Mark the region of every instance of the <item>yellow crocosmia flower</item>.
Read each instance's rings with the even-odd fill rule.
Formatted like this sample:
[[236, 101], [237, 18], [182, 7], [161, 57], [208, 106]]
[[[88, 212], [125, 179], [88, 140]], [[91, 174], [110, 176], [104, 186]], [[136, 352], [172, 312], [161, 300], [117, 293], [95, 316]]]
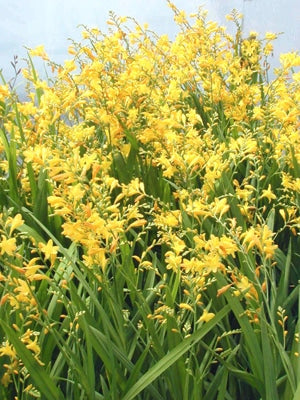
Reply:
[[37, 342], [37, 337], [35, 337], [35, 339], [29, 343], [27, 344], [26, 345], [27, 349], [31, 350], [35, 355], [39, 355], [40, 353], [40, 347]]
[[48, 244], [45, 244], [41, 242], [38, 245], [38, 246], [40, 250], [45, 256], [45, 260], [49, 260], [51, 261], [51, 265], [53, 264], [56, 258], [59, 248], [58, 246], [54, 246], [53, 244], [53, 240], [51, 239], [46, 243]]
[[[1, 383], [2, 383], [4, 387], [8, 387], [9, 385], [12, 381], [12, 375], [13, 375], [15, 374], [11, 371], [6, 371], [3, 375], [1, 379]], [[16, 370], [10, 366], [9, 366], [13, 371], [13, 369]]]
[[181, 215], [180, 210], [173, 210], [175, 211], [171, 211], [163, 213], [155, 218], [155, 223], [159, 226], [163, 226], [174, 227], [178, 226], [181, 220]]
[[253, 114], [252, 118], [255, 119], [263, 119], [264, 117], [264, 110], [260, 107], [255, 106], [253, 109]]
[[203, 200], [193, 200], [195, 201], [190, 200], [189, 199], [188, 204], [185, 210], [190, 215], [198, 217], [199, 216], [206, 217], [210, 215], [210, 213], [206, 204], [205, 204]]
[[68, 53], [72, 55], [75, 55], [76, 53], [76, 51], [73, 45], [70, 45], [68, 48]]
[[20, 215], [19, 213], [14, 216], [16, 217], [8, 217], [7, 222], [6, 220], [5, 226], [10, 225], [10, 229], [9, 236], [11, 236], [14, 230], [23, 225], [24, 221], [22, 218], [21, 213]]
[[10, 95], [10, 93], [8, 85], [0, 85], [0, 101], [3, 101], [7, 99]]
[[176, 272], [179, 270], [182, 262], [182, 257], [178, 255], [171, 251], [167, 251], [165, 255], [165, 260], [167, 265], [167, 269], [171, 269]]
[[230, 208], [230, 207], [227, 203], [227, 199], [225, 198], [221, 198], [223, 199], [216, 198], [213, 204], [214, 204], [212, 210], [212, 214], [221, 216], [227, 212]]
[[217, 297], [221, 296], [222, 294], [226, 292], [231, 288], [232, 284], [228, 284], [223, 287], [219, 289], [218, 289], [217, 293]]
[[273, 233], [266, 224], [264, 226], [262, 229], [261, 236], [261, 240], [263, 248], [263, 252], [267, 260], [273, 258], [275, 250], [279, 247], [273, 242]]
[[65, 73], [69, 73], [75, 70], [76, 70], [77, 67], [74, 60], [66, 60], [64, 63], [64, 71]]
[[300, 55], [296, 52], [288, 52], [290, 53], [285, 53], [280, 55], [280, 61], [284, 69], [288, 69], [294, 67], [298, 67], [300, 64]]
[[14, 296], [10, 296], [9, 300], [12, 307], [17, 309], [22, 308], [24, 303], [30, 306], [28, 307], [32, 307], [36, 306], [36, 301], [32, 293], [33, 288], [28, 285], [28, 282], [22, 279], [15, 279], [14, 282], [15, 287], [14, 290], [15, 295]]
[[265, 35], [265, 39], [268, 40], [275, 40], [278, 36], [277, 34], [270, 32], [266, 32]]
[[35, 273], [40, 269], [44, 267], [36, 263], [39, 259], [38, 257], [34, 257], [27, 263], [23, 263], [25, 264], [24, 268], [25, 272], [25, 276], [29, 278], [30, 280], [31, 275], [37, 274]]
[[194, 311], [192, 307], [190, 307], [192, 306], [186, 303], [180, 303], [179, 306], [180, 309], [184, 309], [188, 310], [192, 312]]
[[204, 267], [202, 263], [195, 257], [191, 257], [191, 259], [183, 258], [181, 266], [183, 270], [184, 270], [186, 274], [193, 273], [191, 274], [195, 274], [195, 273], [199, 275], [201, 274]]
[[213, 317], [214, 319], [215, 314], [214, 313], [210, 313], [205, 309], [203, 312], [202, 316], [199, 318], [198, 322], [207, 322], [211, 320]]
[[204, 269], [207, 274], [214, 273], [215, 273], [221, 270], [224, 270], [224, 265], [221, 261], [221, 258], [219, 254], [215, 252], [211, 252], [211, 253], [206, 254], [203, 256], [203, 260], [201, 260], [200, 264], [202, 263], [204, 267]]
[[286, 214], [284, 209], [280, 209], [279, 212], [284, 222], [285, 224], [286, 222]]
[[85, 193], [86, 192], [82, 189], [82, 185], [80, 184], [76, 184], [70, 188], [69, 194], [70, 198], [74, 200], [75, 202], [82, 199]]
[[84, 39], [88, 39], [90, 37], [90, 33], [87, 31], [82, 31], [81, 34], [83, 38]]
[[106, 266], [108, 261], [106, 257], [106, 249], [98, 246], [94, 244], [94, 247], [90, 247], [88, 250], [88, 254], [83, 256], [83, 258], [85, 261], [86, 265], [90, 267], [94, 265], [97, 265], [101, 267], [102, 271], [105, 271]]
[[229, 21], [234, 21], [234, 16], [232, 14], [228, 14], [226, 15], [225, 16], [226, 20]]
[[35, 48], [30, 50], [29, 52], [30, 56], [34, 56], [41, 57], [43, 60], [48, 61], [49, 61], [49, 58], [46, 52], [45, 51], [44, 45], [40, 45]]
[[138, 227], [144, 226], [147, 222], [147, 220], [143, 219], [137, 219], [137, 220], [133, 222], [127, 227], [126, 232], [133, 228]]
[[267, 190], [264, 190], [263, 189], [262, 194], [259, 198], [259, 199], [266, 198], [267, 198], [269, 203], [274, 199], [276, 199], [276, 195], [272, 192], [272, 190], [270, 183]]
[[242, 234], [241, 237], [243, 240], [243, 245], [248, 244], [247, 249], [248, 252], [251, 248], [256, 247], [262, 252], [262, 246], [261, 244], [259, 231], [257, 230], [253, 227], [250, 228], [250, 229]]
[[172, 245], [172, 249], [175, 253], [177, 255], [181, 254], [185, 248], [186, 246], [184, 241], [176, 236], [171, 234], [170, 237]]
[[10, 345], [8, 341], [5, 341], [0, 348], [0, 357], [7, 356], [12, 358], [15, 359], [17, 355], [15, 350], [11, 344]]
[[246, 276], [242, 276], [239, 280], [235, 282], [235, 286], [236, 286], [238, 290], [234, 291], [234, 293], [237, 297], [238, 296], [242, 293], [245, 294], [245, 297], [250, 298], [258, 298], [258, 295], [256, 290], [253, 285]]
[[0, 242], [0, 254], [2, 255], [6, 253], [7, 254], [12, 256], [15, 251], [17, 246], [16, 243], [16, 238], [11, 238], [7, 239], [4, 235], [1, 235], [2, 239]]
[[205, 242], [204, 248], [209, 251], [217, 251], [221, 257], [225, 257], [229, 255], [235, 257], [235, 253], [237, 252], [238, 248], [236, 244], [233, 239], [230, 238], [223, 235], [221, 238], [217, 237], [216, 236], [212, 234], [210, 239]]

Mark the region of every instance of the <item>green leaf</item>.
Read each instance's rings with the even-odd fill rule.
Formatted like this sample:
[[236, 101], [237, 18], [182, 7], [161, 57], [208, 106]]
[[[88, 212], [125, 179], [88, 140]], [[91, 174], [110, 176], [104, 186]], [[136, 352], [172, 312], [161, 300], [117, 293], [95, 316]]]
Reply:
[[204, 325], [197, 331], [191, 335], [191, 336], [184, 340], [160, 360], [146, 373], [139, 379], [136, 383], [127, 393], [123, 398], [123, 400], [130, 400], [134, 399], [137, 395], [157, 378], [165, 371], [171, 366], [186, 352], [206, 335], [215, 325], [221, 321], [223, 317], [229, 313], [230, 307], [227, 305], [222, 308], [215, 316], [215, 317]]
[[272, 352], [270, 339], [264, 312], [262, 305], [261, 318], [261, 330], [262, 350], [264, 365], [264, 379], [266, 396], [265, 397], [266, 400], [278, 400], [278, 393], [276, 387], [276, 377], [275, 364]]
[[[238, 298], [232, 295], [233, 294], [229, 291], [224, 294], [242, 330], [243, 335], [245, 342], [245, 349], [247, 353], [250, 366], [256, 379], [256, 387], [260, 388], [260, 392], [262, 395], [264, 390], [263, 377], [263, 358], [261, 354], [261, 348], [253, 328], [252, 327]], [[224, 277], [220, 275], [218, 278], [219, 283], [224, 287], [227, 283]]]
[[0, 138], [4, 147], [8, 164], [8, 179], [7, 177], [9, 191], [8, 192], [8, 196], [14, 204], [20, 205], [20, 198], [18, 190], [17, 167], [16, 144], [14, 138], [14, 133], [12, 128], [11, 137], [9, 141], [4, 131], [0, 128]]

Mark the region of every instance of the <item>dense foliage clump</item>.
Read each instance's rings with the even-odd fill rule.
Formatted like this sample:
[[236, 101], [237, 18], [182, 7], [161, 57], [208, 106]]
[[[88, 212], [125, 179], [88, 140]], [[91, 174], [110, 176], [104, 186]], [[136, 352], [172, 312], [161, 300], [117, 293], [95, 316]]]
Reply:
[[[180, 31], [172, 42], [167, 35], [158, 36], [133, 20], [111, 16], [107, 35], [95, 28], [84, 30], [82, 43], [72, 43], [68, 51], [72, 57], [61, 66], [51, 62], [42, 46], [28, 52], [28, 68], [22, 71], [26, 79], [27, 99], [21, 102], [10, 83], [0, 85], [0, 262], [0, 359], [1, 399], [191, 399], [216, 400], [255, 399], [297, 399], [300, 394], [299, 294], [300, 162], [299, 110], [300, 56], [296, 53], [284, 54], [272, 80], [268, 79], [268, 60], [276, 34], [267, 33], [261, 40], [255, 32], [243, 39], [239, 15], [234, 11], [228, 18], [236, 23], [236, 35], [232, 36], [214, 22], [208, 21], [202, 10], [189, 17], [169, 2]], [[32, 60], [36, 56], [42, 57], [52, 70], [53, 78], [46, 81], [39, 77]]]

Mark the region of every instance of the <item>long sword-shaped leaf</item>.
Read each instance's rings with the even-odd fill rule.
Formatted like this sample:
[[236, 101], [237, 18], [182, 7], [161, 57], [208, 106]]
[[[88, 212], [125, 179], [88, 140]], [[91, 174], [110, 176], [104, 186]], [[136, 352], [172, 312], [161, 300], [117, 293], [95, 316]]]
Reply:
[[261, 329], [262, 349], [264, 364], [264, 379], [266, 395], [266, 400], [278, 400], [278, 393], [276, 387], [276, 380], [275, 365], [272, 352], [270, 340], [264, 313], [262, 308]]
[[138, 380], [135, 384], [127, 393], [122, 400], [130, 400], [134, 399], [137, 395], [157, 378], [172, 365], [185, 353], [208, 333], [216, 324], [223, 319], [225, 315], [229, 312], [230, 308], [227, 304], [216, 314], [214, 318], [204, 325], [197, 331], [188, 338], [184, 340], [177, 346], [166, 355], [154, 366]]

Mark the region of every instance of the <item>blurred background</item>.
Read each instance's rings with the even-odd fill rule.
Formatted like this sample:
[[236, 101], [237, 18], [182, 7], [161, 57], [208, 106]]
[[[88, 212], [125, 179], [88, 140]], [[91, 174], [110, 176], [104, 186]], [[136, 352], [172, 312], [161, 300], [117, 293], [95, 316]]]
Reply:
[[[33, 48], [42, 43], [51, 60], [60, 63], [69, 58], [67, 49], [70, 44], [69, 37], [77, 41], [81, 40], [81, 24], [91, 27], [97, 27], [104, 32], [107, 28], [106, 22], [109, 18], [109, 10], [113, 11], [119, 16], [131, 16], [135, 18], [141, 23], [148, 22], [149, 28], [160, 34], [167, 33], [172, 39], [175, 35], [177, 27], [173, 20], [173, 13], [169, 8], [166, 0], [111, 0], [107, 1], [101, 0], [28, 0], [24, 1], [16, 0], [0, 0], [0, 7], [2, 14], [0, 25], [0, 67], [7, 81], [15, 75], [10, 63], [17, 54], [19, 61], [19, 66], [23, 67], [27, 64], [21, 59], [26, 57], [26, 50], [24, 46]], [[274, 55], [270, 61], [272, 68], [278, 66], [279, 54], [287, 51], [299, 50], [300, 34], [300, 0], [173, 0], [173, 4], [189, 13], [194, 12], [201, 6], [208, 11], [208, 19], [216, 21], [227, 26], [229, 31], [234, 31], [233, 23], [225, 21], [225, 15], [235, 9], [244, 14], [244, 31], [246, 36], [250, 31], [255, 31], [263, 35], [267, 30], [275, 33], [283, 32], [275, 42]]]

